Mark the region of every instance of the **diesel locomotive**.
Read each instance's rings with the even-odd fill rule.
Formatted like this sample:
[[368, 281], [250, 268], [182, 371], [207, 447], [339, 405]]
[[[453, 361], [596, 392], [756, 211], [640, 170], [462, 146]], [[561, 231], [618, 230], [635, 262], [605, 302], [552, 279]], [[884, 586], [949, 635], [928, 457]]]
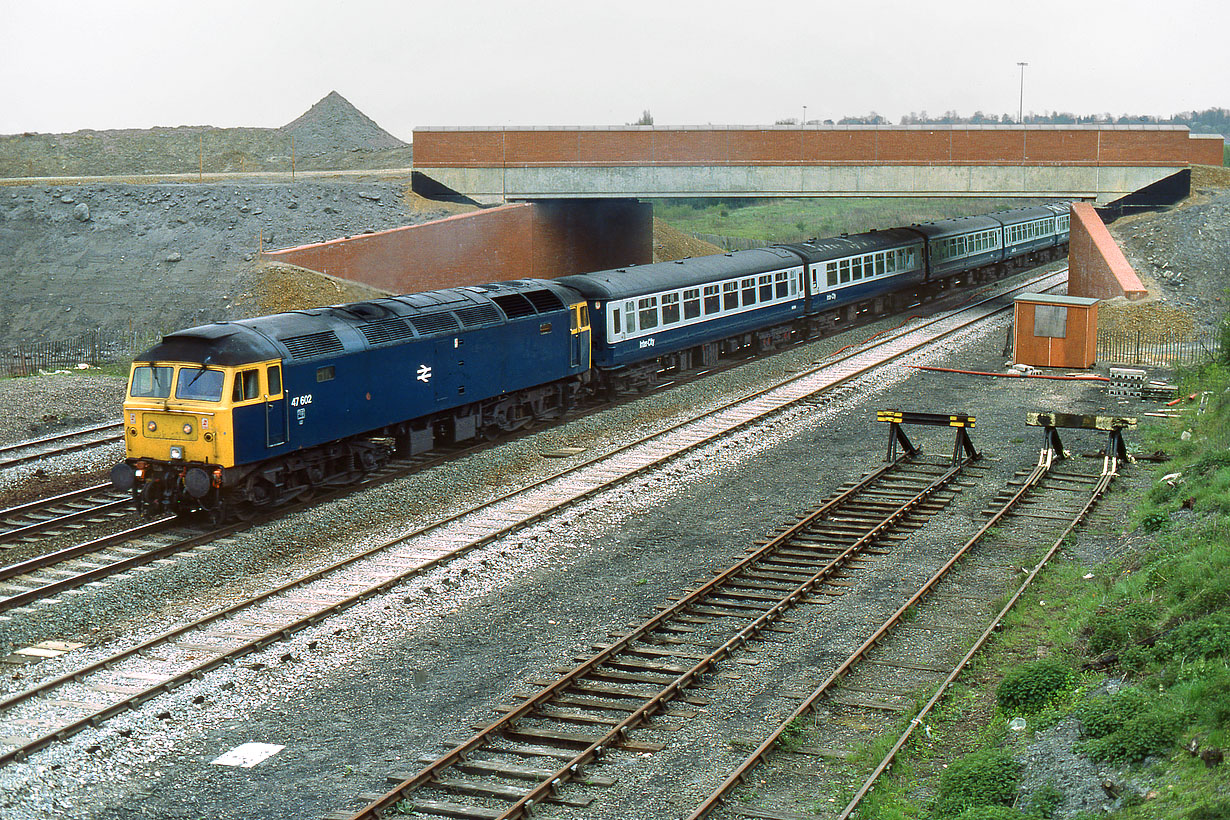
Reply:
[[115, 486], [130, 493], [145, 513], [184, 513], [203, 509], [219, 520], [310, 495], [318, 489], [351, 483], [383, 465], [392, 454], [411, 455], [445, 444], [514, 431], [536, 419], [557, 417], [582, 398], [646, 389], [666, 373], [708, 365], [737, 352], [771, 350], [849, 322], [858, 314], [892, 312], [961, 283], [976, 282], [1064, 255], [1068, 239], [1068, 203], [1058, 203], [805, 242], [543, 280], [531, 279], [447, 289], [195, 327], [167, 335], [133, 362], [124, 411], [126, 458], [110, 472]]

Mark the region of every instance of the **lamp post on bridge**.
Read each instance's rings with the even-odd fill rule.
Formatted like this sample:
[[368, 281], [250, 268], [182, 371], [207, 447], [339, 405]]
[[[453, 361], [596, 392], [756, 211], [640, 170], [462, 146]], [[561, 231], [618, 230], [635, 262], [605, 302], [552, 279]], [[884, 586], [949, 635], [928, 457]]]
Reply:
[[806, 117], [807, 106], [805, 104], [803, 107], [803, 117], [800, 123], [801, 127], [805, 126], [807, 120]]
[[1024, 68], [1029, 64], [1026, 62], [1018, 62], [1017, 64], [1020, 68], [1020, 92], [1018, 112], [1018, 124], [1023, 125], [1023, 86]]

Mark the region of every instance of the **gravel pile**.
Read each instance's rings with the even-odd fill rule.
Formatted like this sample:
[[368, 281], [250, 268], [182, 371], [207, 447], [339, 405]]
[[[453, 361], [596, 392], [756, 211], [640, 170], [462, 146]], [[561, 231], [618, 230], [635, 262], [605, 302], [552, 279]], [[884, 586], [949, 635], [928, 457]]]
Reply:
[[[259, 248], [286, 247], [429, 221], [439, 215], [405, 208], [403, 183], [306, 181], [292, 185], [269, 183], [45, 186], [0, 187], [0, 275], [6, 283], [6, 297], [0, 303], [0, 349], [40, 340], [70, 339], [97, 328], [115, 334], [165, 332], [197, 324], [260, 315], [265, 268], [254, 261]], [[328, 304], [365, 297], [376, 291], [355, 285], [329, 299]]]
[[658, 262], [710, 255], [723, 252], [722, 248], [675, 229], [656, 217], [653, 221], [653, 261]]
[[1150, 293], [1150, 302], [1130, 305], [1120, 299], [1104, 303], [1099, 311], [1100, 322], [1105, 315], [1107, 324], [1177, 330], [1214, 327], [1226, 313], [1230, 300], [1230, 194], [1223, 188], [1210, 188], [1196, 193], [1181, 205], [1168, 211], [1124, 217], [1111, 225], [1111, 232]]

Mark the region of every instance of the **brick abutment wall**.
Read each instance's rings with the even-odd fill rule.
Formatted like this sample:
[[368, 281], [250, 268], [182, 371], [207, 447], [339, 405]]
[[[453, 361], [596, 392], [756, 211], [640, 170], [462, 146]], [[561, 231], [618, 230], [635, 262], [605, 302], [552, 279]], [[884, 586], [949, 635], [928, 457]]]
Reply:
[[1092, 205], [1088, 203], [1074, 203], [1071, 208], [1068, 295], [1103, 299], [1125, 297], [1132, 301], [1147, 297], [1147, 291]]
[[264, 259], [284, 262], [397, 293], [406, 293], [523, 278], [547, 278], [652, 262], [652, 206], [632, 200], [567, 201], [511, 204], [407, 227], [264, 253]]

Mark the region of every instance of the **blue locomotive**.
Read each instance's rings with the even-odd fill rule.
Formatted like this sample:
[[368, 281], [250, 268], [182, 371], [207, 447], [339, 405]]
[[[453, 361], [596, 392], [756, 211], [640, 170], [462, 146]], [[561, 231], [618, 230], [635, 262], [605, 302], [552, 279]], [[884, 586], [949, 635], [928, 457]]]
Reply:
[[768, 351], [849, 322], [860, 314], [891, 312], [967, 281], [976, 281], [1064, 255], [1069, 235], [1066, 202], [827, 239], [544, 280], [531, 279], [441, 290], [202, 326], [170, 334], [134, 361], [124, 408], [126, 458], [112, 470], [112, 480], [146, 512], [185, 512], [201, 508], [222, 519], [309, 495], [319, 488], [351, 483], [381, 466], [392, 453], [409, 456], [442, 445], [515, 430], [536, 419], [557, 417], [586, 396], [646, 389], [666, 373], [716, 364], [722, 356], [748, 350]]

